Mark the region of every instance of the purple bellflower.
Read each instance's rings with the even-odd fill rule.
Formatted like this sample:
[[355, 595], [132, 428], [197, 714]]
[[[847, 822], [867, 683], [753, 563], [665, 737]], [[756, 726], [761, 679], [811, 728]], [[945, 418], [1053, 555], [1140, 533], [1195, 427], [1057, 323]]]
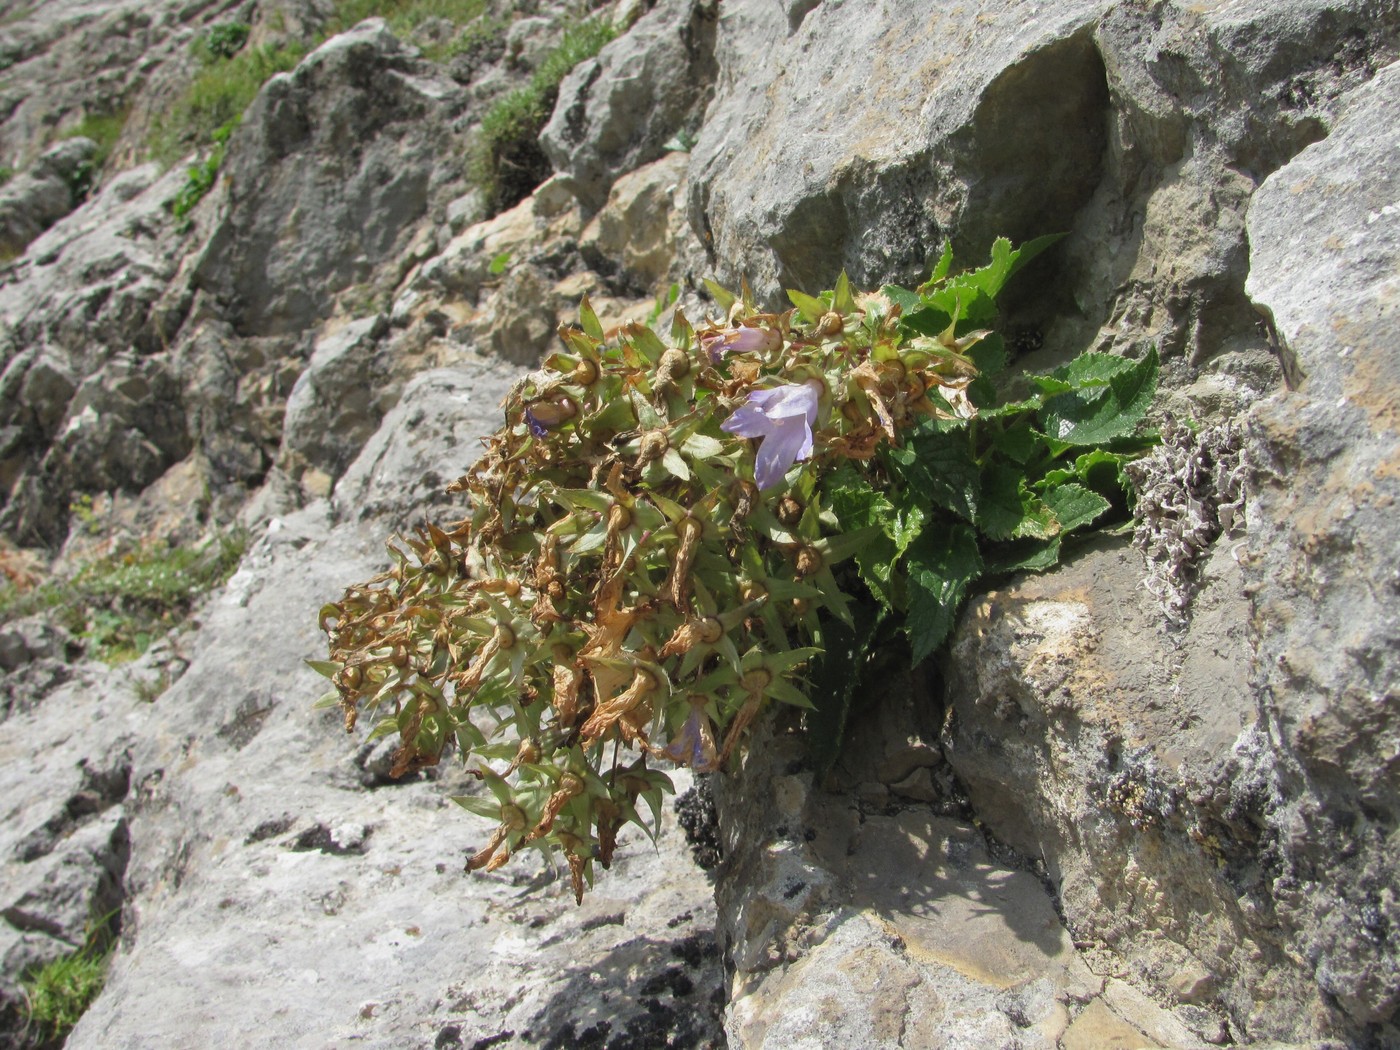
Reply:
[[766, 352], [771, 351], [782, 345], [782, 337], [778, 332], [765, 328], [740, 326], [719, 331], [701, 338], [702, 348], [713, 364], [718, 364], [727, 352]]
[[750, 391], [748, 401], [737, 409], [721, 426], [722, 431], [742, 437], [760, 440], [755, 466], [755, 479], [761, 491], [781, 482], [791, 465], [810, 457], [813, 447], [813, 427], [816, 421], [819, 400], [823, 387], [819, 381], [810, 378], [806, 382]]

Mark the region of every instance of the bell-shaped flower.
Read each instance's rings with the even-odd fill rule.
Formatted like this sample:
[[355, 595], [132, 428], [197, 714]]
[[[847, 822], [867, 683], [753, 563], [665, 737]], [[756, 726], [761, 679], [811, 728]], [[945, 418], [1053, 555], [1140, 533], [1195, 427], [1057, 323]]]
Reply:
[[755, 479], [761, 491], [779, 484], [794, 463], [809, 458], [813, 448], [813, 427], [816, 422], [819, 401], [823, 388], [819, 380], [809, 379], [803, 382], [750, 391], [748, 401], [737, 409], [721, 426], [722, 431], [742, 437], [760, 440], [755, 466]]
[[718, 364], [725, 354], [731, 352], [768, 352], [776, 349], [782, 345], [782, 337], [779, 332], [762, 327], [739, 326], [701, 335], [702, 348], [712, 363]]

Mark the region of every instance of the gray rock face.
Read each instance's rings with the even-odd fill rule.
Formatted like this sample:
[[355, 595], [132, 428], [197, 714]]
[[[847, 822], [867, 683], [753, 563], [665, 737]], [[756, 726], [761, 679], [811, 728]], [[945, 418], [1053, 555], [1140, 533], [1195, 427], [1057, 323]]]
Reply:
[[[1397, 367], [1400, 363], [1400, 207], [1400, 68], [1392, 66], [1347, 96], [1331, 135], [1277, 172], [1255, 195], [1249, 210], [1250, 296], [1270, 317], [1302, 377], [1296, 388], [1264, 401], [1252, 414], [1253, 463], [1246, 576], [1251, 589], [1258, 689], [1271, 700], [1265, 712], [1280, 754], [1282, 805], [1267, 818], [1279, 837], [1273, 893], [1279, 920], [1315, 974], [1319, 987], [1357, 1025], [1380, 1025], [1389, 1038], [1400, 1039], [1400, 948], [1391, 934], [1400, 915], [1395, 897], [1395, 841], [1400, 822], [1400, 771], [1395, 738], [1399, 710], [1400, 538], [1391, 509], [1397, 497]], [[1325, 894], [1330, 906], [1322, 910], [1307, 902]]]
[[325, 334], [317, 342], [305, 369], [288, 395], [286, 416], [282, 429], [284, 451], [301, 465], [308, 465], [333, 477], [339, 476], [377, 428], [383, 412], [375, 396], [373, 361], [376, 338], [384, 334], [388, 322], [381, 314], [351, 322], [339, 330]]
[[[203, 613], [204, 627], [188, 649], [193, 663], [177, 684], [149, 705], [103, 690], [42, 706], [7, 748], [101, 711], [130, 734], [130, 790], [123, 803], [130, 831], [130, 858], [122, 879], [125, 947], [116, 956], [107, 989], [69, 1038], [68, 1047], [183, 1046], [192, 1034], [240, 1043], [319, 1046], [350, 1041], [369, 1046], [573, 1045], [629, 1038], [636, 1045], [718, 1046], [720, 971], [708, 881], [692, 864], [677, 830], [668, 822], [656, 847], [639, 834], [627, 840], [581, 910], [564, 879], [545, 863], [478, 878], [462, 869], [489, 829], [449, 804], [449, 796], [477, 792], [477, 783], [446, 764], [437, 777], [386, 783], [375, 776], [367, 725], [347, 739], [337, 712], [310, 711], [325, 683], [301, 664], [319, 645], [314, 617], [301, 614], [379, 568], [386, 525], [382, 520], [333, 528], [325, 501], [272, 524], [226, 589]], [[406, 498], [394, 474], [372, 483], [369, 498], [382, 506]], [[37, 816], [23, 817], [6, 825], [23, 831]]]
[[949, 660], [954, 718], [945, 742], [978, 810], [1010, 844], [1049, 863], [1074, 934], [1130, 962], [1151, 985], [1185, 1005], [1220, 1007], [1237, 1039], [1342, 1037], [1364, 1046], [1396, 1041], [1398, 951], [1391, 937], [1397, 817], [1395, 629], [1400, 606], [1392, 580], [1397, 540], [1384, 510], [1396, 496], [1388, 467], [1396, 455], [1391, 362], [1397, 344], [1394, 303], [1398, 221], [1393, 215], [1400, 78], [1393, 66], [1344, 96], [1330, 134], [1265, 180], [1249, 202], [1249, 295], [1272, 319], [1296, 385], [1259, 402], [1249, 414], [1246, 535], [1216, 545], [1183, 634], [1167, 636], [1151, 604], [1130, 595], [1136, 559], [1115, 550], [1095, 551], [1045, 580], [1022, 582], [975, 602]]
[[1249, 194], [1259, 181], [1323, 131], [1340, 95], [1395, 57], [1396, 12], [1357, 3], [1144, 5], [1087, 1], [1046, 5], [983, 3], [926, 10], [909, 5], [823, 4], [790, 21], [773, 5], [730, 6], [719, 24], [717, 93], [692, 156], [689, 214], [721, 279], [734, 283], [744, 273], [761, 296], [778, 303], [780, 288], [828, 288], [843, 268], [858, 285], [920, 278], [948, 240], [964, 261], [981, 259], [995, 236], [1021, 239], [1068, 230], [1053, 276], [1033, 291], [1012, 291], [1006, 305], [1012, 326], [1024, 322], [1041, 333], [1049, 350], [1065, 354], [1091, 344], [1137, 353], [1157, 343], [1174, 382], [1235, 411], [1268, 387], [1270, 364], [1242, 289], [1248, 265], [1242, 226]]
[[500, 402], [518, 375], [514, 370], [481, 362], [476, 366], [428, 371], [413, 379], [383, 424], [337, 484], [333, 502], [337, 517], [343, 520], [390, 519], [405, 529], [425, 515], [432, 518], [451, 513], [453, 498], [443, 493], [447, 485], [465, 472], [480, 457], [480, 439], [501, 425]]
[[380, 20], [369, 20], [323, 45], [290, 74], [274, 78], [264, 88], [231, 142], [225, 165], [228, 199], [195, 271], [196, 284], [217, 298], [240, 336], [294, 334], [326, 316], [336, 291], [373, 279], [380, 265], [402, 259], [421, 217], [460, 195], [464, 177], [441, 157], [441, 143], [452, 140], [452, 124], [467, 100], [458, 86], [415, 61]]
[[87, 138], [75, 138], [61, 142], [41, 155], [31, 167], [21, 173], [0, 189], [0, 257], [15, 257], [40, 233], [71, 211], [76, 202], [77, 192], [96, 151], [96, 145]]
[[178, 322], [179, 294], [170, 290], [177, 271], [177, 237], [163, 206], [183, 179], [180, 173], [161, 175], [153, 164], [114, 178], [84, 206], [39, 236], [0, 279], [0, 416], [4, 421], [0, 468], [8, 493], [0, 521], [8, 533], [28, 543], [52, 542], [63, 535], [71, 493], [142, 488], [189, 451], [179, 384], [162, 349]]
[[555, 170], [570, 176], [570, 185], [590, 213], [602, 207], [612, 183], [620, 176], [662, 156], [666, 142], [681, 131], [694, 131], [707, 104], [716, 72], [715, 37], [719, 5], [711, 0], [663, 0], [619, 39], [607, 46], [595, 59], [581, 63], [560, 86], [559, 102], [539, 141]]
[[[722, 277], [745, 271], [760, 292], [828, 286], [842, 267], [861, 283], [915, 278], [944, 238], [973, 260], [998, 232], [1021, 237], [1067, 228], [1054, 274], [1010, 292], [1008, 315], [1045, 338], [1033, 368], [1077, 349], [1162, 350], [1167, 405], [1208, 425], [1248, 412], [1246, 510], [1232, 503], [1234, 529], [1203, 552], [1184, 625], [1171, 633], [1135, 552], [1108, 544], [1043, 578], [1017, 581], [972, 602], [946, 664], [948, 721], [920, 746], [951, 764], [974, 814], [1011, 852], [998, 863], [1043, 866], [1088, 971], [1133, 981], [1102, 986], [1098, 1005], [1062, 988], [1051, 996], [1068, 1011], [1061, 1047], [1344, 1039], [1351, 1046], [1396, 1042], [1396, 948], [1390, 936], [1395, 830], [1394, 542], [1377, 516], [1388, 503], [1396, 434], [1389, 414], [1395, 261], [1393, 92], [1397, 13], [1357, 3], [1015, 6], [987, 3], [929, 13], [895, 6], [820, 5], [789, 21], [773, 7], [729, 6], [719, 28], [720, 85], [690, 164], [690, 212]], [[793, 1011], [804, 1028], [783, 1027], [783, 1041], [826, 1038], [822, 1025], [859, 1024], [844, 1037], [880, 1045], [879, 1022], [833, 992], [825, 1010], [787, 977], [801, 968], [806, 988], [842, 986], [844, 949], [831, 948], [860, 879], [842, 860], [749, 824], [792, 756], [752, 758], [720, 819], [728, 843], [747, 841], [721, 870], [718, 890], [725, 941], [738, 969], [728, 1020], [733, 1045], [766, 1045], [765, 1020]], [[933, 766], [840, 782], [837, 797], [800, 810], [821, 839], [820, 808], [898, 806], [952, 798]], [[942, 951], [954, 951], [967, 937], [952, 925], [923, 932]], [[1146, 992], [1155, 1011], [1133, 1016], [1124, 1003]], [[1278, 339], [1258, 326], [1258, 308], [1272, 316]]]

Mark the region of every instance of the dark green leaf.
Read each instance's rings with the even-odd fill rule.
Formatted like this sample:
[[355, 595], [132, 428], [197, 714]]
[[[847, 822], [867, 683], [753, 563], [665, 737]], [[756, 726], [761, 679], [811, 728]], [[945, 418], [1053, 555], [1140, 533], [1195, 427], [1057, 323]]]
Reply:
[[969, 522], [974, 519], [980, 484], [980, 473], [969, 446], [967, 433], [962, 426], [946, 430], [927, 425], [912, 435], [904, 447], [886, 449], [885, 455], [888, 466], [903, 482], [911, 496], [929, 505], [949, 511]]
[[983, 566], [975, 532], [970, 526], [958, 524], [943, 528], [926, 528], [908, 551], [909, 608], [906, 625], [913, 654], [913, 664], [917, 665], [944, 642], [952, 628], [957, 610], [972, 583], [982, 574]]
[[[1100, 362], [1088, 362], [1085, 367], [1093, 369], [1095, 386], [1056, 395], [1048, 399], [1040, 414], [1043, 427], [1048, 436], [1072, 446], [1100, 445], [1132, 434], [1144, 417], [1155, 394], [1158, 360], [1154, 349], [1141, 361], [1108, 376], [1106, 383], [1101, 382], [1103, 367]], [[1076, 367], [1073, 362], [1067, 369]]]
[[991, 464], [983, 471], [981, 494], [975, 519], [976, 526], [991, 540], [1005, 540], [1023, 538], [1047, 538], [1055, 533], [1053, 514], [1028, 490], [1023, 473], [1017, 468], [1001, 464]]
[[1061, 541], [1058, 535], [1047, 540], [1025, 540], [993, 545], [984, 552], [986, 576], [1002, 576], [1017, 572], [1041, 571], [1054, 567], [1059, 561]]
[[1044, 495], [1044, 501], [1057, 518], [1062, 534], [1090, 524], [1110, 508], [1110, 502], [1101, 495], [1077, 484], [1069, 483], [1050, 488]]
[[991, 333], [968, 349], [967, 355], [984, 376], [995, 376], [1006, 366], [1007, 356], [1003, 337], [996, 333]]
[[992, 445], [1001, 454], [1018, 464], [1024, 464], [1043, 448], [1041, 437], [1026, 423], [1021, 423], [997, 434]]

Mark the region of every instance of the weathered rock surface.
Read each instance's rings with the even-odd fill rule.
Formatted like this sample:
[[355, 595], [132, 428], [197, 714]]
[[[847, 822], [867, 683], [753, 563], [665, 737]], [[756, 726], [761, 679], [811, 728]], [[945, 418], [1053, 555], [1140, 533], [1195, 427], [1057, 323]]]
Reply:
[[615, 179], [661, 157], [668, 141], [680, 133], [694, 134], [704, 114], [716, 74], [715, 37], [720, 5], [712, 0], [663, 0], [622, 36], [593, 59], [579, 64], [560, 87], [560, 100], [539, 141], [555, 170], [568, 176], [570, 185], [590, 214], [602, 206]]
[[461, 87], [415, 59], [379, 19], [369, 20], [319, 47], [292, 72], [268, 81], [232, 140], [225, 165], [227, 197], [195, 271], [195, 283], [219, 300], [240, 336], [269, 336], [299, 332], [328, 315], [336, 291], [373, 280], [386, 262], [398, 269], [387, 277], [391, 288], [414, 260], [410, 243], [419, 233], [419, 222], [463, 191], [462, 164], [442, 155], [442, 144], [456, 139], [454, 124], [467, 102]]
[[[325, 502], [274, 524], [223, 593], [206, 609], [188, 673], [151, 705], [92, 689], [84, 703], [45, 704], [33, 717], [76, 727], [98, 710], [126, 734], [132, 789], [125, 802], [132, 851], [125, 875], [124, 949], [116, 956], [107, 991], [70, 1037], [68, 1047], [180, 1046], [213, 1039], [251, 1045], [324, 1046], [350, 1041], [369, 1046], [568, 1045], [630, 1033], [635, 1045], [713, 1045], [718, 1029], [719, 967], [707, 880], [691, 863], [678, 834], [668, 827], [655, 850], [643, 836], [631, 837], [582, 910], [575, 907], [567, 881], [547, 866], [519, 865], [497, 876], [469, 877], [462, 868], [487, 831], [446, 800], [477, 788], [459, 773], [365, 790], [360, 779], [363, 734], [347, 740], [336, 713], [310, 711], [324, 683], [300, 663], [317, 646], [314, 618], [287, 615], [289, 609], [313, 609], [349, 581], [374, 572], [382, 559], [379, 527], [331, 529]], [[57, 771], [72, 767], [72, 753], [57, 748], [47, 759]], [[4, 765], [17, 776], [28, 764], [16, 759]]]
[[[863, 283], [915, 276], [944, 237], [974, 259], [997, 232], [1019, 237], [1067, 228], [1057, 275], [1012, 293], [1011, 314], [1047, 345], [1037, 362], [1077, 349], [1162, 350], [1169, 405], [1207, 425], [1249, 410], [1247, 513], [1200, 561], [1191, 613], [1177, 633], [1142, 584], [1141, 556], [1123, 546], [1093, 548], [1046, 578], [1017, 581], [973, 602], [946, 664], [948, 723], [922, 735], [926, 775], [902, 761], [898, 779], [865, 776], [797, 809], [821, 842], [820, 808], [882, 806], [961, 797], [933, 772], [946, 757], [973, 813], [1008, 851], [1002, 862], [1045, 871], [1085, 965], [1101, 981], [1102, 1001], [1057, 991], [1068, 1020], [1060, 1046], [1341, 1041], [1379, 1047], [1396, 1041], [1393, 938], [1395, 726], [1393, 542], [1376, 515], [1393, 500], [1387, 470], [1396, 448], [1385, 369], [1394, 341], [1393, 86], [1397, 12], [1334, 4], [970, 6], [929, 15], [894, 6], [819, 5], [789, 22], [772, 8], [729, 8], [719, 27], [720, 84], [690, 166], [691, 214], [721, 275], [745, 271], [760, 291], [828, 285], [841, 267]], [[847, 926], [829, 918], [858, 905], [839, 848], [831, 859], [786, 834], [751, 827], [753, 803], [800, 774], [785, 752], [748, 768], [720, 820], [728, 844], [756, 839], [721, 869], [718, 890], [726, 944], [737, 967], [728, 1028], [734, 1045], [764, 1045], [766, 1024], [790, 1004], [799, 1019], [780, 1038], [826, 1045], [845, 1018], [876, 1046], [883, 1023], [833, 992], [826, 1009], [815, 1008], [812, 988], [842, 988]], [[966, 943], [951, 913], [924, 937], [954, 947]], [[866, 958], [869, 972], [909, 972], [887, 947]], [[840, 58], [853, 51], [875, 56], [875, 75]], [[1166, 1027], [1123, 1012], [1131, 998]], [[1278, 338], [1259, 326], [1257, 306], [1271, 314]], [[985, 1034], [981, 1045], [1012, 1045], [1013, 1036]]]
[[110, 181], [85, 206], [51, 227], [0, 277], [0, 397], [4, 418], [0, 471], [8, 495], [0, 519], [7, 532], [26, 544], [53, 542], [65, 532], [68, 505], [74, 493], [145, 488], [189, 451], [179, 385], [162, 345], [174, 328], [163, 305], [178, 270], [178, 239], [164, 206], [184, 177], [147, 164]]
[[0, 189], [0, 257], [9, 258], [19, 254], [35, 237], [73, 209], [96, 150], [96, 145], [87, 138], [73, 138], [51, 147], [28, 168]]

